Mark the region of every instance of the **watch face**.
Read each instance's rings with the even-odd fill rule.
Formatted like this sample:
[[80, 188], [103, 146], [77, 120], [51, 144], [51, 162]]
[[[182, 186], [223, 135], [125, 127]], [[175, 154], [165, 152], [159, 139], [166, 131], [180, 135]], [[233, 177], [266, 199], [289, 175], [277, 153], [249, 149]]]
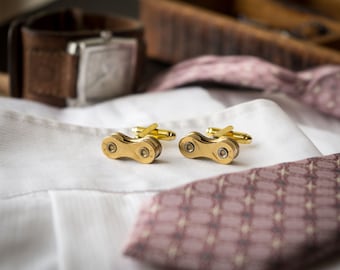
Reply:
[[108, 99], [125, 94], [130, 93], [132, 89], [135, 73], [137, 57], [137, 42], [135, 39], [121, 38], [113, 38], [103, 44], [83, 47], [80, 53], [77, 90], [78, 98], [86, 102], [93, 102]]

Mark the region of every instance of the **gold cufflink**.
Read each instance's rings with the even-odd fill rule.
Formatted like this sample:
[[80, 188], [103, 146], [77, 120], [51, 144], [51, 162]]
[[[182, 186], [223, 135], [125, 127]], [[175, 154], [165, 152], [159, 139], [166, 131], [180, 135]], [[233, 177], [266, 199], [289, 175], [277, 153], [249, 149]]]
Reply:
[[158, 124], [155, 123], [147, 127], [136, 127], [132, 128], [132, 130], [137, 138], [142, 138], [148, 135], [153, 137], [154, 138], [159, 140], [163, 140], [168, 141], [173, 140], [177, 137], [176, 136], [175, 132], [169, 130], [161, 129], [157, 129], [158, 125]]
[[162, 150], [162, 146], [159, 140], [171, 140], [175, 139], [176, 135], [173, 131], [157, 129], [158, 125], [155, 123], [147, 127], [136, 127], [131, 130], [135, 133], [135, 137], [133, 138], [118, 132], [114, 133], [109, 136], [104, 138], [102, 144], [102, 151], [107, 157], [112, 159], [127, 158], [133, 159], [141, 163], [147, 164], [151, 163], [160, 155]]
[[252, 141], [252, 137], [248, 134], [246, 133], [233, 131], [233, 126], [230, 125], [222, 129], [216, 128], [211, 127], [206, 130], [207, 135], [210, 136], [214, 138], [218, 138], [224, 136], [225, 136], [239, 143], [244, 144], [250, 144]]
[[245, 133], [237, 132], [233, 131], [233, 127], [228, 125], [225, 129], [211, 128], [207, 128], [207, 134], [212, 137], [207, 137], [197, 132], [193, 132], [188, 135], [180, 140], [179, 145], [180, 152], [187, 158], [197, 158], [202, 157], [211, 159], [216, 162], [223, 164], [229, 164], [238, 156], [239, 152], [239, 143], [245, 143], [249, 144], [252, 140], [251, 136]]

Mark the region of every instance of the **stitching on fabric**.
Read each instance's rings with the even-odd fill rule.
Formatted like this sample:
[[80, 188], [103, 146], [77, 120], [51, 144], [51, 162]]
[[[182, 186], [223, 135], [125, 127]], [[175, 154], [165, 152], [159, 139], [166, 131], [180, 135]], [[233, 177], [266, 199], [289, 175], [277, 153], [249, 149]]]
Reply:
[[138, 194], [142, 194], [147, 193], [154, 194], [165, 190], [163, 189], [153, 189], [155, 190], [150, 189], [146, 190], [126, 191], [109, 191], [100, 189], [80, 188], [61, 188], [59, 189], [44, 189], [26, 192], [12, 193], [11, 193], [4, 195], [0, 195], [0, 200], [7, 200], [19, 198], [41, 193], [56, 192], [76, 191], [91, 192], [91, 191], [100, 193], [116, 195], [123, 195]]
[[[47, 119], [41, 118], [37, 118], [36, 116], [28, 115], [21, 115], [15, 112], [10, 111], [6, 111], [3, 115], [11, 119], [32, 124], [38, 125], [43, 127], [50, 128], [57, 130], [61, 130], [74, 133], [81, 133], [86, 135], [90, 135], [101, 136], [106, 135], [115, 131], [115, 129], [86, 127], [63, 123]], [[194, 118], [186, 119], [183, 121], [173, 121], [167, 122], [168, 124], [180, 127], [185, 127], [189, 124], [209, 121], [209, 118], [220, 120], [225, 118], [226, 111], [225, 110], [219, 113], [210, 116], [204, 116], [199, 119]], [[124, 130], [124, 128], [121, 129]]]
[[[115, 132], [116, 129], [110, 128], [96, 128], [90, 127], [80, 126], [64, 123], [59, 122], [55, 120], [46, 119], [37, 117], [32, 115], [22, 114], [18, 113], [14, 111], [6, 111], [0, 115], [0, 117], [3, 116], [7, 117], [11, 119], [31, 124], [40, 125], [40, 126], [56, 130], [60, 130], [65, 131], [71, 133], [78, 133], [86, 135], [99, 136], [105, 136], [110, 133]], [[186, 127], [190, 124], [200, 125], [198, 123], [205, 122], [222, 121], [226, 119], [226, 114], [231, 115], [228, 108], [220, 112], [207, 115], [204, 115], [198, 119], [199, 118], [191, 118], [185, 119], [181, 121], [176, 120], [167, 122], [167, 125], [176, 127], [181, 128]], [[274, 104], [278, 106], [275, 102], [269, 100], [263, 99], [257, 99], [246, 103], [253, 105], [259, 101], [264, 102], [272, 105]], [[247, 111], [237, 112], [240, 115], [249, 114], [253, 112], [249, 107]], [[122, 128], [121, 131], [125, 132], [129, 128]], [[296, 127], [301, 130], [297, 125]], [[258, 106], [255, 107], [258, 109]]]
[[7, 117], [13, 120], [16, 120], [22, 122], [26, 122], [26, 123], [38, 125], [43, 127], [50, 128], [57, 130], [61, 130], [73, 133], [79, 133], [87, 135], [92, 135], [99, 136], [108, 135], [106, 134], [111, 133], [115, 130], [114, 129], [102, 128], [96, 128], [80, 126], [54, 121], [49, 119], [39, 118], [35, 116], [29, 115], [21, 115], [15, 112], [11, 111], [6, 111], [6, 112], [2, 114], [2, 115]]

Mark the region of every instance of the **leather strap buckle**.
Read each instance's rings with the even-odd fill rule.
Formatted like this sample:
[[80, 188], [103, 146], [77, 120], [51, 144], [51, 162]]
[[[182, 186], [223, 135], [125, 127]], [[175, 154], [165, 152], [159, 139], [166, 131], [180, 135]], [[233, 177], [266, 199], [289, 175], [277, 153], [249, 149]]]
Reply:
[[133, 84], [137, 62], [138, 47], [137, 40], [133, 38], [127, 38], [113, 37], [110, 31], [102, 31], [98, 37], [68, 42], [67, 51], [69, 54], [78, 56], [78, 71], [76, 87], [76, 98], [68, 98], [66, 103], [70, 106], [82, 106], [112, 98], [128, 93], [132, 92]]
[[10, 96], [19, 98], [22, 97], [22, 75], [23, 71], [22, 58], [22, 47], [21, 28], [24, 22], [23, 20], [18, 19], [12, 23], [8, 33], [8, 68], [10, 88]]
[[140, 22], [132, 19], [103, 13], [88, 13], [78, 9], [65, 9], [52, 12], [36, 14], [29, 18], [12, 24], [9, 33], [9, 63], [11, 95], [29, 99], [60, 107], [68, 105], [84, 105], [126, 94], [136, 91], [140, 76], [140, 71], [144, 61], [145, 53], [145, 46], [143, 36], [143, 28]]

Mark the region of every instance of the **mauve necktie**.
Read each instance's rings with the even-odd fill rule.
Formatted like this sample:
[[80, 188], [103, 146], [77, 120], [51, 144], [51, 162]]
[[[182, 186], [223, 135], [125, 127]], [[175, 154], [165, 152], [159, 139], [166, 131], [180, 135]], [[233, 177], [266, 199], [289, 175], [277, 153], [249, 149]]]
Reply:
[[161, 91], [171, 89], [183, 85], [198, 82], [213, 82], [223, 84], [237, 85], [248, 88], [254, 88], [272, 92], [277, 91], [283, 92], [298, 99], [307, 104], [313, 106], [320, 111], [329, 115], [340, 118], [340, 66], [323, 66], [300, 72], [294, 72], [252, 56], [203, 56], [182, 62], [174, 66], [168, 71], [155, 80], [147, 91]]
[[150, 199], [141, 210], [138, 219], [125, 250], [125, 254], [155, 265], [170, 267], [166, 269], [199, 269], [204, 270], [255, 269], [298, 269], [340, 251], [340, 153], [328, 156], [312, 158], [296, 162], [291, 162], [263, 168], [251, 169], [244, 172], [227, 174], [191, 183], [181, 187], [159, 193]]

